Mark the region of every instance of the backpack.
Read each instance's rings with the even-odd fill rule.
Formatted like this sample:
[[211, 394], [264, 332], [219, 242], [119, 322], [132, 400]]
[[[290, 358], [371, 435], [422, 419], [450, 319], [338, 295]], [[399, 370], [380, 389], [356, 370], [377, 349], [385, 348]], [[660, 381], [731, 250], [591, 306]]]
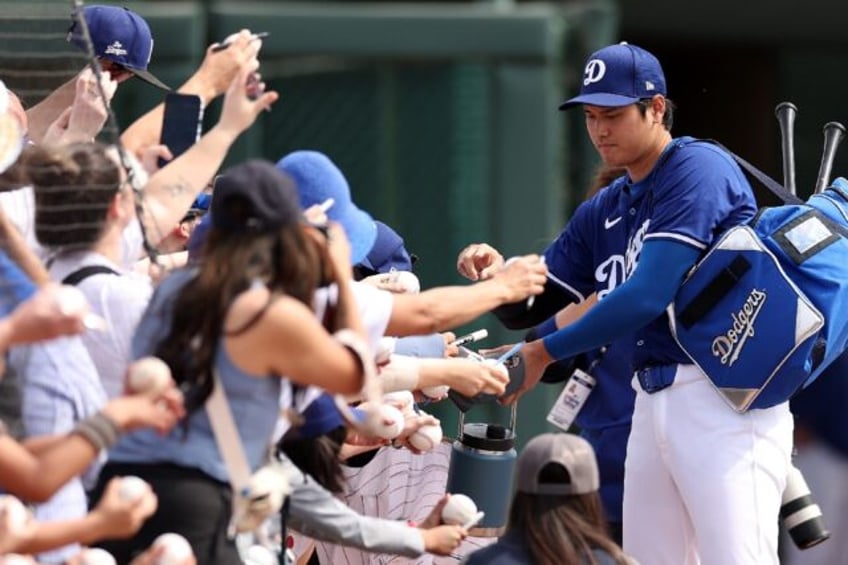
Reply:
[[784, 402], [817, 378], [821, 372], [845, 350], [848, 343], [848, 180], [840, 177], [824, 190], [803, 202], [730, 151], [738, 162], [786, 204], [762, 209], [747, 223], [730, 229], [714, 244], [688, 274], [669, 308], [671, 331], [677, 342], [734, 410], [741, 413], [750, 409], [767, 408]]

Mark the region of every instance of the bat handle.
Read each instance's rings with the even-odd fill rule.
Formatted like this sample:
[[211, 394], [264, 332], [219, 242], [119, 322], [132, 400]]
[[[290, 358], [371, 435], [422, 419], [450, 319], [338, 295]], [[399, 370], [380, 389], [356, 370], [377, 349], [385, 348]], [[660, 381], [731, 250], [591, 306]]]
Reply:
[[836, 151], [839, 145], [844, 138], [846, 131], [845, 126], [838, 122], [828, 122], [823, 129], [825, 138], [823, 152], [816, 183], [815, 188], [815, 193], [820, 193], [827, 187], [830, 181], [832, 167], [835, 157]]
[[794, 133], [794, 124], [797, 113], [797, 107], [790, 102], [782, 102], [776, 106], [775, 112], [780, 128], [783, 165], [783, 171], [784, 185], [787, 190], [793, 194], [797, 191], [796, 185], [795, 166]]

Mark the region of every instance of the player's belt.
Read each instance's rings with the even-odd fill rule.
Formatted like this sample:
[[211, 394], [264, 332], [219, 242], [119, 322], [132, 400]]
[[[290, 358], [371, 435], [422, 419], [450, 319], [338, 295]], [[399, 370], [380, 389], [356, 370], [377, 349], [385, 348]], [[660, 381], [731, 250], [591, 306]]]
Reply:
[[642, 389], [647, 393], [652, 394], [668, 387], [674, 382], [675, 376], [677, 369], [677, 365], [663, 365], [641, 368], [636, 371], [636, 376]]

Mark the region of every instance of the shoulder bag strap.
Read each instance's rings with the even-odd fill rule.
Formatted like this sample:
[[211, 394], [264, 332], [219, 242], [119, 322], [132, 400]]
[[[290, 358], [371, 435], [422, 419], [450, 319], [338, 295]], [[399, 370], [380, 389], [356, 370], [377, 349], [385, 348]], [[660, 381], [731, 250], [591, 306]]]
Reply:
[[233, 493], [233, 502], [232, 515], [228, 530], [230, 536], [235, 535], [235, 525], [237, 521], [246, 511], [246, 501], [244, 496], [252, 474], [247, 459], [224, 389], [217, 371], [214, 367], [212, 371], [214, 382], [213, 390], [206, 402], [205, 406], [220, 454], [225, 465]]

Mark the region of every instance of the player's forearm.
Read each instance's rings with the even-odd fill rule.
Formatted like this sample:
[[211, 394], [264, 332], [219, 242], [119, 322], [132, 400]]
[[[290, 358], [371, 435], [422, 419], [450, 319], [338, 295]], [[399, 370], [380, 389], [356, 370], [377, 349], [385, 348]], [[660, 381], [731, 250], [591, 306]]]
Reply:
[[604, 345], [637, 331], [663, 314], [667, 306], [673, 299], [684, 277], [699, 255], [699, 250], [684, 244], [665, 240], [650, 240], [643, 246], [638, 266], [631, 277], [585, 313], [578, 321], [547, 336], [543, 340], [546, 349], [554, 359], [563, 359]]
[[410, 335], [422, 335], [449, 330], [471, 321], [504, 303], [511, 295], [495, 278], [468, 286], [451, 286], [434, 288], [417, 295], [409, 295], [403, 294], [395, 296], [390, 320], [386, 331], [387, 335], [405, 336]]
[[219, 126], [215, 126], [187, 151], [152, 176], [144, 189], [143, 214], [142, 220], [150, 243], [155, 247], [182, 218], [200, 191], [209, 183], [220, 167], [230, 147], [238, 135]]

